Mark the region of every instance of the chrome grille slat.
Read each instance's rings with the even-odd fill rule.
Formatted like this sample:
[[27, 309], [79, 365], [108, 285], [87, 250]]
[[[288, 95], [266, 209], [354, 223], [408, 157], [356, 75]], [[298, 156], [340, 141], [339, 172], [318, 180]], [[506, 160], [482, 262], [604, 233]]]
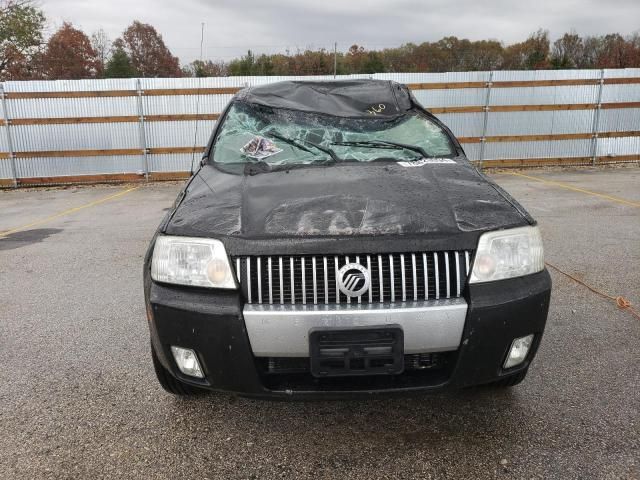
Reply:
[[[371, 279], [371, 284], [368, 293], [368, 297], [369, 303], [373, 303], [373, 284]], [[370, 273], [371, 271], [371, 260], [370, 255], [367, 255], [367, 267], [369, 271]]]
[[269, 300], [269, 304], [273, 304], [272, 285], [272, 258], [268, 256], [268, 284]]
[[450, 298], [450, 275], [449, 260], [449, 256], [447, 252], [445, 252], [444, 255], [445, 260], [446, 290], [446, 299]]
[[280, 297], [280, 304], [284, 304], [284, 298], [283, 277], [283, 259], [280, 255], [279, 260], [279, 277]]
[[251, 281], [251, 268], [250, 259], [248, 256], [246, 259], [246, 267], [248, 294], [248, 302], [252, 304], [252, 299], [251, 292], [252, 294]]
[[423, 260], [424, 284], [425, 300], [428, 299], [428, 272], [427, 259], [427, 255], [428, 254], [424, 253], [422, 254]]
[[[458, 298], [462, 296], [470, 271], [473, 251], [463, 250], [453, 251], [407, 252], [377, 254], [325, 255], [243, 256], [232, 257], [232, 264], [240, 288], [247, 303], [279, 305], [313, 304], [329, 306], [333, 304], [368, 304], [414, 302], [420, 300], [434, 300]], [[359, 297], [348, 297], [339, 290], [339, 269], [348, 263], [358, 263], [370, 272], [369, 290]]]
[[291, 294], [291, 304], [295, 304], [295, 290], [294, 269], [294, 258], [290, 256], [290, 272]]
[[305, 259], [303, 256], [301, 259], [301, 268], [302, 290], [302, 303], [306, 305], [306, 278], [305, 263]]
[[258, 299], [260, 304], [262, 304], [262, 283], [261, 262], [261, 257], [257, 257], [257, 269], [258, 295]]
[[[347, 296], [346, 295], [346, 300], [347, 304], [350, 304], [351, 302], [351, 297]], [[346, 264], [350, 263], [349, 256], [346, 256], [345, 259], [346, 262], [344, 263]]]
[[435, 298], [438, 299], [440, 298], [440, 292], [439, 287], [440, 281], [439, 270], [438, 253], [434, 252], [433, 254], [434, 258], [435, 280]]
[[339, 270], [338, 265], [338, 256], [335, 256], [334, 259], [335, 280], [335, 285], [336, 303], [340, 303], [340, 296], [338, 284], [338, 274]]
[[460, 267], [459, 252], [455, 251], [455, 262], [456, 272], [455, 276], [456, 280], [456, 297], [460, 297], [460, 273], [459, 275]]
[[325, 304], [329, 303], [328, 279], [328, 277], [327, 257], [325, 256], [324, 255], [323, 259], [324, 282], [324, 290]]
[[384, 303], [384, 281], [382, 265], [382, 256], [378, 254], [378, 260], [379, 282], [380, 290], [379, 299], [380, 303]]
[[[359, 256], [356, 256], [355, 263], [359, 264], [360, 262]], [[361, 297], [363, 296], [358, 296], [358, 304], [361, 304]]]
[[395, 302], [395, 282], [394, 275], [395, 277], [394, 266], [393, 255], [389, 254], [390, 272], [390, 286], [391, 298], [391, 302]]
[[412, 253], [412, 269], [413, 291], [413, 301], [417, 301], [418, 297], [417, 292], [417, 280], [416, 261], [416, 257], [414, 253]]
[[401, 266], [401, 273], [402, 295], [402, 302], [406, 301], [406, 288], [405, 267], [405, 258], [404, 254], [400, 254]]
[[317, 281], [316, 260], [316, 256], [312, 257], [312, 269], [313, 291], [313, 304], [317, 306]]

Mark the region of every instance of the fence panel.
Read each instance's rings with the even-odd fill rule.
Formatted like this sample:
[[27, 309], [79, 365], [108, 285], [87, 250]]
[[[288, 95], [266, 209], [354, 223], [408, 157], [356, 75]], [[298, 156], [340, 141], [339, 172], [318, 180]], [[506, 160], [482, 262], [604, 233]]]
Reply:
[[[197, 162], [220, 112], [238, 89], [282, 80], [299, 79], [333, 79], [332, 75], [308, 77], [244, 77], [8, 82], [2, 84], [4, 110], [0, 122], [0, 186], [122, 179], [185, 177], [194, 158]], [[612, 70], [518, 71], [383, 74], [342, 76], [338, 79], [368, 78], [387, 79], [408, 84], [419, 101], [445, 122], [460, 139], [469, 158], [483, 166], [499, 167], [630, 162], [640, 161], [640, 69]]]

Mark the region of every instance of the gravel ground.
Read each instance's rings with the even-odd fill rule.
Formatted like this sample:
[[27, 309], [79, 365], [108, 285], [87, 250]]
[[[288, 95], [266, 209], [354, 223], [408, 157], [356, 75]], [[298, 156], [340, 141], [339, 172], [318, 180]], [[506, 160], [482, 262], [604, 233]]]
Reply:
[[[0, 240], [0, 476], [4, 478], [337, 478], [640, 478], [640, 321], [552, 270], [554, 285], [548, 327], [538, 355], [524, 383], [508, 392], [481, 389], [411, 398], [301, 403], [267, 402], [214, 394], [187, 400], [166, 395], [156, 382], [150, 360], [141, 281], [142, 259], [149, 239], [179, 188], [179, 184], [151, 184], [99, 204], [33, 226]], [[525, 205], [542, 226], [548, 261], [613, 295], [623, 295], [640, 306], [640, 208], [513, 174], [494, 174], [494, 178]], [[123, 187], [99, 187], [0, 192], [0, 233], [119, 192]], [[640, 169], [523, 172], [524, 174], [640, 203]]]

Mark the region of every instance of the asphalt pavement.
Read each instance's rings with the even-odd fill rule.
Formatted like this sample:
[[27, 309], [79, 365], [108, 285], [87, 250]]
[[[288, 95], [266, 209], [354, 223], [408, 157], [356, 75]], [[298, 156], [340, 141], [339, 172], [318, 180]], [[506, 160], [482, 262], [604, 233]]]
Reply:
[[[324, 402], [269, 402], [216, 394], [187, 399], [176, 398], [160, 390], [151, 363], [142, 289], [142, 262], [150, 237], [181, 186], [177, 182], [135, 186], [102, 186], [0, 191], [0, 479], [65, 478], [225, 478], [359, 478], [479, 478], [640, 479], [640, 320], [552, 269], [554, 286], [547, 330], [528, 377], [520, 386], [504, 391], [483, 388], [416, 397]], [[497, 173], [492, 177], [522, 203], [541, 224], [547, 261], [606, 294], [626, 296], [640, 311], [640, 168], [627, 168]]]

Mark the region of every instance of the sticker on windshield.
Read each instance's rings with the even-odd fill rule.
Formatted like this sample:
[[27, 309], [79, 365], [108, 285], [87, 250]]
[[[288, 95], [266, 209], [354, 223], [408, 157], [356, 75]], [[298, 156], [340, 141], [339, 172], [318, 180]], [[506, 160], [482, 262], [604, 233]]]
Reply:
[[411, 167], [418, 167], [430, 164], [455, 164], [454, 160], [446, 158], [423, 158], [418, 160], [412, 161], [406, 161], [398, 162], [398, 164], [404, 167], [410, 168]]
[[243, 153], [243, 154], [251, 158], [259, 160], [275, 155], [283, 151], [279, 148], [271, 141], [261, 136], [256, 136], [239, 150]]

